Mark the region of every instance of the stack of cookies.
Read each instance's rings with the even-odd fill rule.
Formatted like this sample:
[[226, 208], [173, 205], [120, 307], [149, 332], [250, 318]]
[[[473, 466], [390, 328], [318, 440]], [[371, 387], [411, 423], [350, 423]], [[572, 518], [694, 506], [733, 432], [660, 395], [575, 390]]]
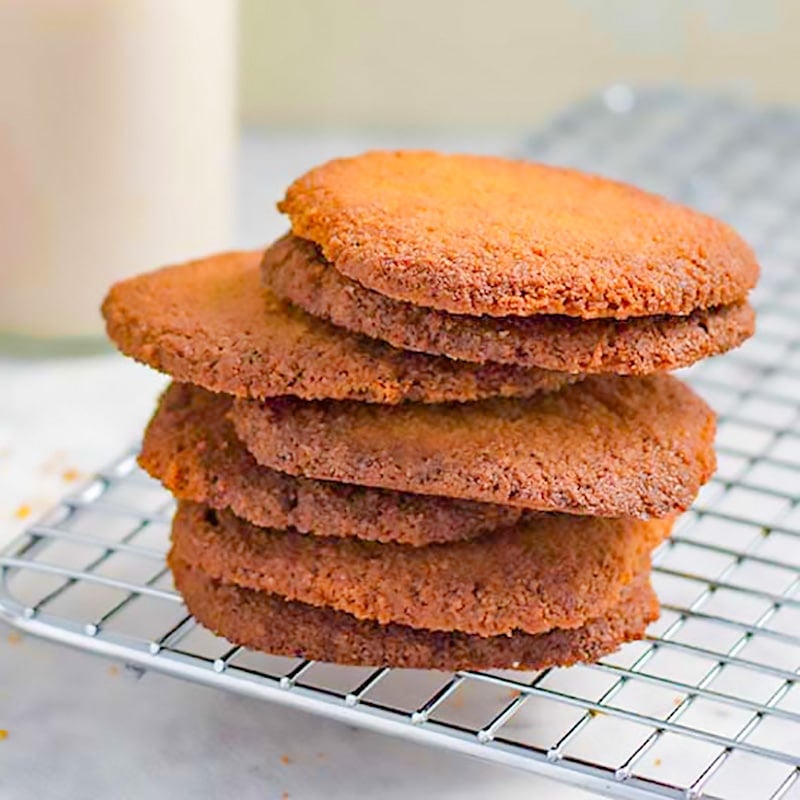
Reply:
[[178, 498], [169, 563], [188, 608], [201, 623], [235, 643], [273, 653], [343, 663], [445, 669], [518, 667], [531, 669], [595, 659], [643, 633], [659, 609], [649, 581], [650, 555], [714, 470], [714, 413], [669, 371], [734, 347], [751, 335], [755, 319], [746, 298], [759, 273], [752, 251], [730, 228], [715, 220], [622, 184], [573, 171], [508, 160], [418, 152], [376, 152], [324, 164], [294, 182], [279, 207], [290, 217], [292, 232], [263, 252], [229, 253], [135, 277], [113, 287], [103, 306], [109, 334], [123, 352], [173, 376], [145, 435], [140, 463]]

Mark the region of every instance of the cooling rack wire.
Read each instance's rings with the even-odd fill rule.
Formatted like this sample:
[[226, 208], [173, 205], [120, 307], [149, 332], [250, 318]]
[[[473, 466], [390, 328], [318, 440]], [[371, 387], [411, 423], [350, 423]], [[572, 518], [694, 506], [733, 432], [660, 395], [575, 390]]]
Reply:
[[361, 726], [534, 772], [616, 798], [739, 797], [745, 774], [762, 788], [747, 800], [800, 798], [800, 266], [800, 113], [754, 108], [729, 99], [674, 90], [642, 91], [618, 85], [562, 114], [525, 142], [518, 155], [585, 168], [629, 180], [731, 221], [756, 248], [765, 271], [755, 297], [759, 313], [758, 335], [740, 350], [683, 372], [719, 413], [719, 471], [655, 556], [654, 582], [662, 602], [662, 615], [647, 637], [595, 665], [537, 672], [434, 672], [343, 667], [253, 653], [234, 646], [196, 626], [172, 588], [164, 562], [172, 504], [168, 495], [136, 467], [134, 452], [126, 453], [29, 529], [0, 556], [0, 617], [33, 634], [120, 660], [139, 670], [155, 670], [251, 697], [286, 704]]

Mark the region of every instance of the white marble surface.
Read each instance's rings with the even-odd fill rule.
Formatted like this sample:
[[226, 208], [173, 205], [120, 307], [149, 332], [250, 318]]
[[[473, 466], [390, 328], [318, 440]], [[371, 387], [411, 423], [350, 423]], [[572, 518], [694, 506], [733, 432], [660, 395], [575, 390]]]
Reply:
[[[234, 697], [151, 673], [135, 681], [109, 662], [15, 634], [0, 625], [0, 729], [9, 733], [0, 740], [0, 796], [3, 800], [190, 797], [197, 798], [348, 798], [365, 797], [518, 798], [543, 797], [566, 800], [590, 797], [585, 793], [538, 778], [381, 736], [271, 705]], [[137, 439], [165, 379], [118, 356], [109, 354], [91, 358], [29, 361], [0, 359], [0, 547], [84, 476], [101, 467]], [[330, 156], [388, 144], [419, 144], [456, 149], [508, 152], [516, 138], [386, 137], [340, 135], [245, 139], [237, 246], [251, 246], [271, 240], [285, 228], [273, 207], [284, 184], [307, 167]]]

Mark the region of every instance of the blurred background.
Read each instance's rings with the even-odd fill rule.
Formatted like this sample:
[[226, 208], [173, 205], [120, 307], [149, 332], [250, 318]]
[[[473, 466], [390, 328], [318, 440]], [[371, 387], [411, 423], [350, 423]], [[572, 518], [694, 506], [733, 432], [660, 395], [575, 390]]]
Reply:
[[792, 0], [593, 0], [407, 0], [400, 2], [301, 0], [241, 0], [241, 114], [246, 124], [271, 127], [360, 126], [391, 128], [465, 127], [483, 129], [533, 126], [571, 102], [615, 82], [676, 83], [742, 92], [760, 101], [793, 103], [800, 101], [800, 48], [796, 45], [800, 23], [800, 4]]

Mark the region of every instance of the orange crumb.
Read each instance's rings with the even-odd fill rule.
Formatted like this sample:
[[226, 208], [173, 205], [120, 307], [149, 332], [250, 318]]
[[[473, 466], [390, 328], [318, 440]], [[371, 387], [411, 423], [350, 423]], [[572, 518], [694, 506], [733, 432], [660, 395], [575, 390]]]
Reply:
[[684, 701], [684, 697], [680, 695], [676, 695], [673, 699], [673, 703], [675, 706], [679, 706]]
[[280, 759], [281, 763], [285, 765], [288, 765], [292, 763], [292, 759], [286, 754], [283, 754]]
[[0, 741], [7, 739], [9, 735], [8, 731], [4, 729], [0, 729]]
[[30, 505], [23, 503], [18, 507], [14, 513], [14, 515], [16, 518], [21, 520], [27, 518], [32, 512]]
[[661, 758], [656, 758], [653, 763], [656, 767], [660, 767], [662, 763], [662, 762]]
[[73, 468], [68, 468], [63, 471], [61, 477], [66, 482], [73, 482], [79, 478], [81, 473], [77, 469]]
[[289, 800], [289, 793], [287, 792], [283, 792], [281, 798], [282, 796], [282, 800]]
[[509, 690], [507, 695], [508, 699], [512, 700], [516, 699], [520, 696], [521, 692], [519, 690], [514, 689], [510, 690]]
[[117, 677], [120, 673], [120, 669], [118, 665], [113, 664], [108, 667], [107, 673], [112, 677]]
[[9, 645], [18, 645], [22, 643], [23, 639], [22, 635], [16, 631], [11, 631], [7, 637], [7, 641]]

